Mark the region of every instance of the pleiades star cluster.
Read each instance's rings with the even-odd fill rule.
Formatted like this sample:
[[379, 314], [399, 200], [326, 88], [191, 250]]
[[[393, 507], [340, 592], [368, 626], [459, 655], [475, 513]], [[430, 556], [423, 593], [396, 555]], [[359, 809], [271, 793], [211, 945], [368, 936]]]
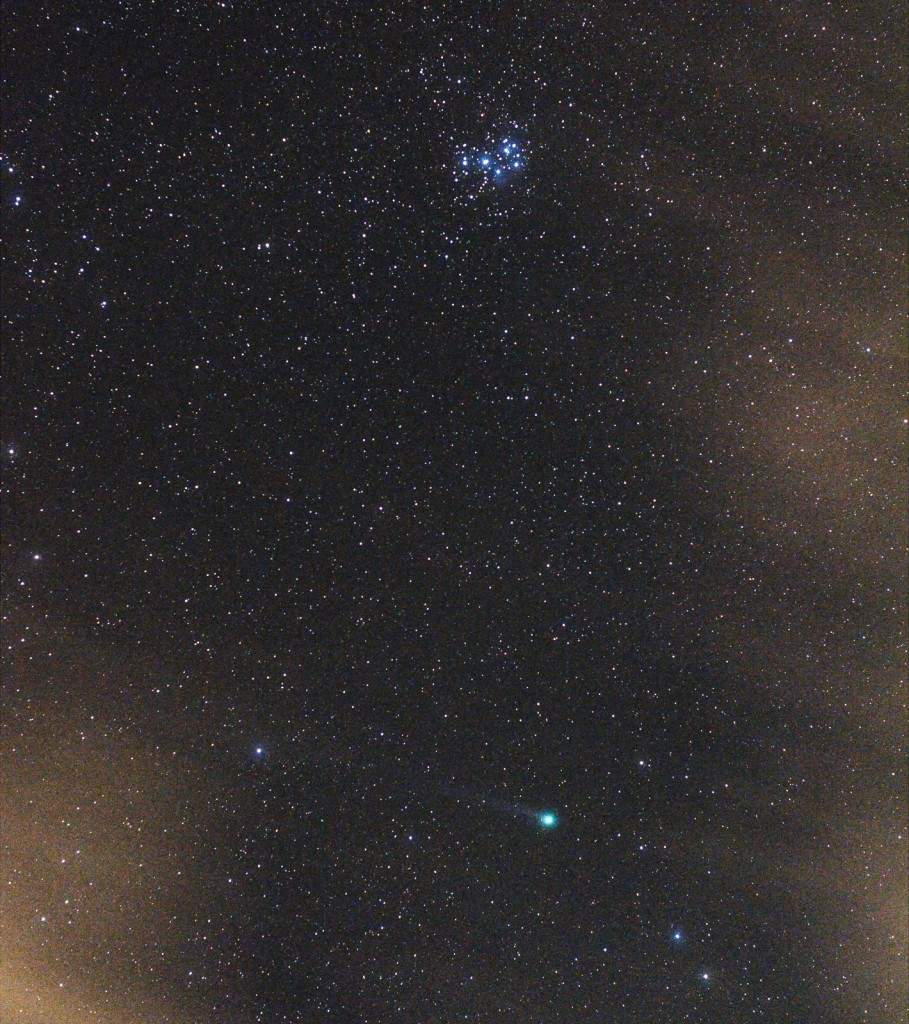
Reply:
[[579, 3], [28, 2], [4, 6], [2, 41], [2, 663], [0, 885], [0, 1019], [11, 1024], [893, 1024], [907, 1021], [906, 5]]
[[524, 149], [518, 141], [512, 138], [504, 137], [498, 142], [492, 141], [482, 149], [464, 147], [456, 158], [456, 165], [462, 180], [476, 183], [482, 186], [503, 186], [511, 181], [525, 166], [527, 158]]

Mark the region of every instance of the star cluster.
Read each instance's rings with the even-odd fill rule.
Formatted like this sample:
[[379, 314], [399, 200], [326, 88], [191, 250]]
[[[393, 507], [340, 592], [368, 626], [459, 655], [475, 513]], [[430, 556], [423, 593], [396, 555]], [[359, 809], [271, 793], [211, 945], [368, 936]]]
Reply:
[[460, 178], [483, 186], [502, 186], [509, 182], [524, 170], [527, 158], [523, 147], [515, 138], [506, 136], [499, 141], [481, 149], [463, 148], [456, 157], [456, 166]]

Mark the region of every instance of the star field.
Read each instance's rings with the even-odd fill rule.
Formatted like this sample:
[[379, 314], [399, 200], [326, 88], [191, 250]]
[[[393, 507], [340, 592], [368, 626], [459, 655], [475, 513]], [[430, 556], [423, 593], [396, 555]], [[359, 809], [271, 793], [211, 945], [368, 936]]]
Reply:
[[3, 651], [0, 1020], [30, 1024], [310, 1024], [316, 1022], [531, 1024], [895, 1024], [907, 1021], [907, 505], [906, 12], [897, 5], [412, 4], [121, 3], [21, 4], [4, 12], [0, 206], [3, 243], [2, 546]]

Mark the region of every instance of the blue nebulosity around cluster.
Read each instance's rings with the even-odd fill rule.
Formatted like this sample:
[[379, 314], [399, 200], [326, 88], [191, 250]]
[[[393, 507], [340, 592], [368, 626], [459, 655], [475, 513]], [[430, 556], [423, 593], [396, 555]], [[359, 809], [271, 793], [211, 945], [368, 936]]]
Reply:
[[505, 135], [482, 148], [463, 148], [457, 157], [457, 168], [460, 176], [483, 185], [503, 185], [522, 172], [526, 165], [526, 154], [523, 146], [515, 137]]

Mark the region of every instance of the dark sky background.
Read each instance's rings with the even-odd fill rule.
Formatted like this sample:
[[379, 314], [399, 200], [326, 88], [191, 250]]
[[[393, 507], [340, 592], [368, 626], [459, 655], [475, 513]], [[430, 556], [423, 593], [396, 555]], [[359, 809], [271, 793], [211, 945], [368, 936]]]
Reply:
[[29, 1024], [452, 1024], [885, 1023], [906, 1021], [906, 14], [903, 4], [412, 3], [9, 3], [3, 13], [3, 795], [0, 1017]]

